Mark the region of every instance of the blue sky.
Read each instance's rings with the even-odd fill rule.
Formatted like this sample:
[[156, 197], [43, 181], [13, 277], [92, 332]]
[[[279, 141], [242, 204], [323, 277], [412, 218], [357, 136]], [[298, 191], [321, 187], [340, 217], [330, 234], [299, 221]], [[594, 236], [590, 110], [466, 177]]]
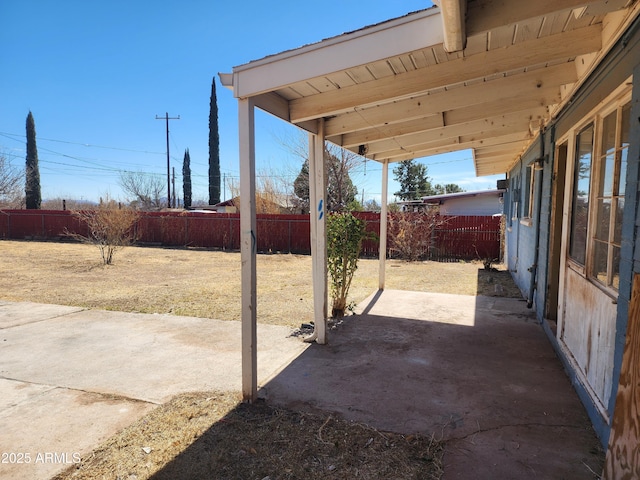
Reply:
[[[35, 119], [43, 198], [69, 198], [95, 200], [105, 195], [124, 200], [118, 181], [120, 170], [157, 174], [166, 180], [166, 137], [164, 120], [156, 120], [156, 116], [181, 117], [170, 122], [170, 161], [176, 172], [176, 189], [182, 197], [181, 167], [185, 148], [190, 150], [195, 199], [208, 200], [208, 116], [212, 77], [216, 76], [220, 139], [221, 170], [228, 183], [238, 180], [237, 104], [231, 92], [220, 85], [216, 75], [244, 63], [431, 6], [426, 0], [370, 0], [363, 9], [361, 1], [326, 0], [321, 4], [286, 0], [277, 2], [201, 0], [177, 1], [124, 0], [98, 1], [74, 0], [5, 0], [0, 3], [0, 133], [0, 150], [16, 168], [23, 168], [25, 156], [25, 120], [30, 109]], [[264, 113], [256, 115], [257, 167], [258, 173], [294, 179], [302, 163], [281, 142], [296, 135], [294, 129]], [[467, 190], [495, 189], [495, 177], [475, 178], [470, 151], [423, 159], [435, 183], [457, 183]], [[380, 165], [371, 161], [353, 171], [352, 178], [364, 200], [381, 197]], [[390, 195], [399, 189], [390, 171]]]

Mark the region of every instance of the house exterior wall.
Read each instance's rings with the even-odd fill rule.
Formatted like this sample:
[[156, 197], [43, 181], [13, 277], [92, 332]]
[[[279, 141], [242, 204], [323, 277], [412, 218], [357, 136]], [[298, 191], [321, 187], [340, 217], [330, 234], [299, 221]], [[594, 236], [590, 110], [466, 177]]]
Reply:
[[509, 173], [509, 188], [505, 195], [504, 206], [506, 221], [507, 266], [510, 271], [515, 282], [521, 291], [524, 297], [528, 299], [531, 279], [531, 268], [535, 261], [535, 252], [537, 219], [533, 210], [529, 208], [531, 181], [531, 175], [535, 175], [531, 165], [539, 155], [540, 148], [538, 140]]
[[502, 213], [502, 204], [498, 195], [499, 194], [485, 195], [480, 194], [472, 197], [467, 197], [446, 199], [440, 206], [440, 214], [443, 215], [482, 216], [488, 216]]
[[[526, 194], [527, 169], [530, 162], [542, 152], [539, 139], [508, 173], [510, 189], [505, 196], [507, 263], [517, 285], [526, 295], [530, 277], [529, 268], [536, 263], [537, 271], [533, 307], [564, 364], [603, 444], [607, 444], [614, 410], [627, 324], [633, 274], [640, 272], [640, 21], [636, 19], [553, 123], [543, 132], [545, 166], [536, 172], [534, 183], [533, 213], [528, 217], [523, 210]], [[579, 270], [569, 268], [566, 246], [569, 227], [565, 220], [561, 233], [565, 244], [562, 251], [560, 274], [551, 274], [548, 268], [553, 210], [554, 167], [556, 148], [563, 141], [575, 141], [572, 132], [597, 107], [606, 103], [614, 91], [624, 85], [632, 75], [631, 117], [622, 226], [618, 293], [616, 298], [604, 295], [602, 289]], [[545, 317], [545, 305], [550, 299], [547, 294], [550, 283], [559, 283], [561, 291], [558, 312], [558, 324]], [[568, 196], [571, 182], [567, 181], [564, 191]], [[535, 255], [536, 245], [540, 245], [537, 260]], [[567, 158], [567, 165], [572, 164], [572, 158]], [[567, 168], [567, 177], [571, 180], [571, 175]]]

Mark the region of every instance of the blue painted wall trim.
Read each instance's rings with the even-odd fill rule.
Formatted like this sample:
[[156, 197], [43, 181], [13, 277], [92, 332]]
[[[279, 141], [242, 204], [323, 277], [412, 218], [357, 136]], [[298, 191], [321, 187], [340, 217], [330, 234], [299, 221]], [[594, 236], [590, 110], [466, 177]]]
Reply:
[[[547, 131], [556, 130], [560, 136], [570, 129], [601, 101], [630, 76], [634, 73], [630, 136], [631, 140], [628, 156], [625, 208], [623, 220], [619, 295], [617, 308], [613, 382], [608, 411], [609, 418], [613, 418], [627, 327], [630, 292], [634, 273], [640, 273], [640, 18], [636, 19], [625, 34], [611, 50], [591, 76], [580, 88], [578, 93], [561, 113]], [[526, 297], [530, 278], [529, 268], [533, 263], [535, 243], [535, 229], [540, 229], [540, 249], [534, 306], [537, 317], [565, 368], [571, 381], [581, 400], [603, 445], [607, 446], [610, 430], [610, 426], [597, 409], [556, 339], [554, 329], [544, 316], [548, 278], [547, 267], [548, 263], [552, 198], [551, 197], [555, 143], [547, 137], [545, 141], [545, 150], [549, 156], [541, 174], [536, 180], [542, 181], [542, 196], [535, 200], [535, 209], [540, 209], [540, 223], [535, 223], [536, 215], [531, 215], [531, 224], [521, 224], [522, 213], [521, 206], [527, 190], [522, 180], [527, 178], [526, 167], [540, 152], [540, 139], [532, 144], [528, 151], [509, 173], [509, 190], [505, 196], [505, 213], [507, 217], [507, 256], [505, 260], [516, 284]]]

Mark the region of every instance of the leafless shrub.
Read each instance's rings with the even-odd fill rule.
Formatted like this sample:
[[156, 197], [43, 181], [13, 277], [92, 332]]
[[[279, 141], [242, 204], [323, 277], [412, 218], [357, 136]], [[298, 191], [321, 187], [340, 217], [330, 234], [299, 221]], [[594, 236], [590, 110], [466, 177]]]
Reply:
[[409, 261], [416, 261], [427, 257], [431, 252], [433, 235], [435, 228], [444, 223], [440, 218], [438, 214], [432, 211], [426, 211], [422, 212], [406, 212], [396, 213], [389, 216], [389, 229], [390, 251], [396, 254], [400, 258]]
[[5, 155], [0, 152], [0, 208], [21, 208], [24, 204], [24, 191], [22, 187], [24, 186], [24, 175], [10, 164]]
[[[290, 212], [289, 203], [290, 197], [285, 190], [286, 186], [275, 177], [270, 176], [266, 171], [257, 177], [255, 198], [256, 206], [256, 213], [261, 214], [281, 214]], [[231, 195], [233, 204], [239, 211], [241, 202], [240, 189], [238, 185], [232, 185], [229, 188]]]
[[84, 243], [94, 245], [99, 249], [104, 265], [112, 264], [115, 252], [134, 243], [136, 238], [135, 231], [135, 226], [139, 216], [138, 212], [129, 208], [120, 208], [114, 201], [101, 203], [99, 207], [93, 210], [74, 211], [74, 215], [87, 226], [87, 235], [67, 232], [67, 235]]
[[163, 203], [162, 194], [166, 185], [162, 176], [155, 175], [142, 172], [135, 172], [125, 171], [120, 173], [119, 182], [122, 189], [131, 199], [131, 204], [144, 211], [157, 211], [163, 209]]

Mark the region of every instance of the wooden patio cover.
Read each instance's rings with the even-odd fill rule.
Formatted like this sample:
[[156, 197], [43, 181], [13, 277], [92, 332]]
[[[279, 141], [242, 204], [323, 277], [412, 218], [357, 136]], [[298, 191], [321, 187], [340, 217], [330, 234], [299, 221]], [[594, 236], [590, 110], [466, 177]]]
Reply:
[[[256, 367], [255, 180], [254, 106], [309, 132], [312, 219], [312, 242], [314, 289], [314, 314], [319, 344], [326, 341], [325, 321], [327, 308], [323, 141], [329, 141], [383, 164], [383, 221], [386, 217], [386, 187], [389, 163], [471, 148], [477, 176], [506, 173], [537, 135], [568, 100], [626, 26], [630, 16], [630, 0], [591, 1], [577, 0], [438, 0], [437, 6], [235, 67], [232, 72], [219, 74], [222, 84], [232, 89], [239, 105], [241, 193], [243, 360], [243, 395], [247, 401], [257, 398]], [[384, 260], [381, 256], [380, 288], [384, 288]], [[386, 231], [381, 230], [381, 242], [386, 241]]]

